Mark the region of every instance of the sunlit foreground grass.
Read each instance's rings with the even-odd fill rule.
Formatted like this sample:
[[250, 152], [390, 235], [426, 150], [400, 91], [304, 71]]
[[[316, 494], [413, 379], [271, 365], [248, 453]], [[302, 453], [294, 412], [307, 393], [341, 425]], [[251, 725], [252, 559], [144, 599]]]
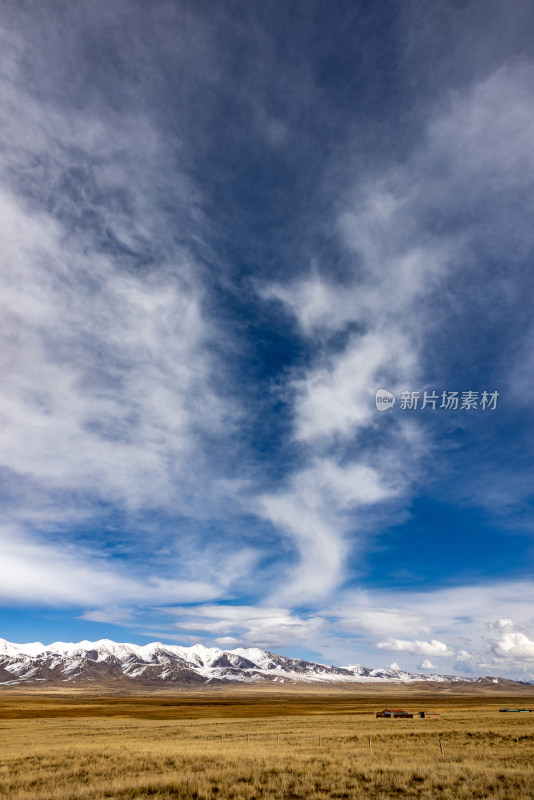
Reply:
[[127, 717], [0, 719], [0, 792], [12, 800], [63, 800], [115, 798], [174, 798], [256, 800], [260, 798], [384, 798], [401, 797], [432, 798], [534, 798], [534, 714], [499, 714], [495, 709], [475, 711], [441, 708], [440, 720], [378, 720], [367, 714], [224, 718], [212, 716], [194, 719], [135, 719]]

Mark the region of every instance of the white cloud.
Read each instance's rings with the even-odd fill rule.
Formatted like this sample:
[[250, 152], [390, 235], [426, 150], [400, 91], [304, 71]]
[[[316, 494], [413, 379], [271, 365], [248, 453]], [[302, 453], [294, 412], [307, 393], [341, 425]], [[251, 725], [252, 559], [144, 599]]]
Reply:
[[403, 640], [394, 638], [377, 643], [376, 647], [383, 650], [409, 652], [410, 653], [431, 656], [449, 656], [453, 654], [446, 644], [434, 639], [430, 642], [416, 640], [416, 641]]
[[128, 603], [140, 605], [167, 602], [196, 602], [220, 596], [225, 590], [225, 584], [214, 580], [213, 572], [206, 580], [168, 579], [157, 573], [138, 577], [112, 565], [81, 546], [44, 544], [31, 538], [22, 530], [12, 526], [0, 529], [0, 542], [2, 549], [2, 558], [0, 562], [0, 599], [6, 603], [19, 602], [29, 602], [47, 605], [77, 605], [86, 606], [96, 601], [105, 607]]
[[395, 496], [396, 489], [380, 479], [375, 468], [362, 464], [350, 464], [342, 466], [330, 459], [316, 459], [309, 468], [295, 475], [291, 487], [285, 492], [261, 496], [257, 501], [257, 513], [272, 523], [277, 529], [285, 532], [297, 550], [299, 558], [298, 564], [293, 571], [289, 582], [280, 581], [273, 595], [281, 602], [316, 602], [327, 596], [330, 591], [336, 587], [342, 577], [347, 554], [345, 533], [348, 523], [342, 519], [342, 515], [356, 508], [361, 508]]
[[391, 329], [383, 334], [373, 332], [354, 336], [354, 342], [341, 353], [312, 370], [303, 378], [294, 382], [297, 394], [296, 409], [296, 438], [306, 441], [312, 441], [321, 437], [349, 437], [356, 434], [361, 427], [375, 417], [374, 396], [382, 375], [390, 370], [393, 365], [407, 364], [403, 337]]
[[[2, 423], [0, 441], [4, 466], [51, 489], [79, 489], [133, 505], [164, 505], [176, 492], [175, 475], [194, 445], [193, 428], [215, 426], [223, 410], [209, 384], [209, 355], [204, 350], [208, 329], [201, 317], [198, 290], [186, 286], [181, 267], [166, 267], [164, 283], [159, 276], [144, 281], [118, 272], [111, 260], [92, 254], [89, 258], [67, 244], [56, 222], [25, 210], [13, 196], [0, 193], [0, 246], [2, 259], [8, 267], [2, 271], [3, 355]], [[202, 392], [207, 403], [201, 416], [196, 409], [196, 397]], [[93, 288], [87, 292], [82, 285], [88, 280]]]
[[427, 658], [428, 659], [424, 659], [420, 666], [421, 669], [426, 669], [424, 670], [431, 669], [437, 669], [436, 665], [432, 664], [431, 660]]
[[488, 622], [486, 627], [490, 630], [496, 630], [502, 632], [512, 632], [515, 630], [515, 626], [512, 617], [506, 618], [500, 618], [493, 622]]
[[[23, 63], [26, 43], [14, 36], [5, 37], [6, 55], [0, 74], [1, 117], [0, 196], [0, 309], [3, 320], [0, 342], [3, 379], [0, 397], [2, 465], [28, 483], [47, 490], [49, 507], [53, 491], [76, 491], [133, 508], [187, 505], [196, 491], [196, 471], [209, 469], [202, 456], [202, 437], [231, 432], [235, 411], [220, 394], [221, 368], [213, 354], [213, 342], [222, 338], [203, 310], [204, 292], [198, 264], [187, 249], [176, 243], [177, 228], [184, 227], [202, 237], [203, 225], [200, 213], [190, 220], [196, 192], [177, 167], [169, 172], [167, 143], [149, 117], [137, 112], [116, 113], [111, 109], [61, 109], [30, 91], [17, 65]], [[162, 199], [175, 205], [175, 217], [171, 227], [161, 206]], [[64, 498], [57, 499], [60, 514]]]
[[80, 619], [88, 621], [103, 623], [108, 623], [122, 625], [135, 621], [135, 612], [129, 608], [121, 608], [111, 607], [111, 608], [88, 610], [84, 612], [80, 615]]
[[203, 604], [195, 607], [173, 607], [162, 609], [167, 615], [176, 616], [181, 619], [172, 625], [174, 629], [180, 631], [198, 631], [200, 636], [203, 633], [218, 634], [214, 640], [218, 643], [230, 641], [234, 644], [239, 643], [245, 646], [256, 646], [269, 649], [284, 648], [298, 643], [307, 645], [317, 641], [317, 637], [325, 630], [326, 621], [318, 615], [299, 615], [287, 609], [274, 607], [256, 607], [252, 606]]
[[[353, 607], [343, 608], [336, 608], [340, 628], [356, 633], [362, 632], [374, 635], [391, 635], [395, 633], [414, 634], [428, 634], [430, 630], [424, 619], [424, 613], [396, 608], [379, 608], [365, 607], [374, 601], [366, 594], [362, 593], [360, 601], [363, 607], [356, 608], [357, 599]], [[403, 597], [396, 597], [397, 602]]]
[[[404, 588], [396, 590], [347, 591], [339, 595], [334, 605], [319, 613], [329, 615], [333, 629], [356, 637], [357, 647], [367, 652], [366, 657], [370, 663], [376, 663], [376, 650], [419, 654], [429, 658], [440, 657], [440, 671], [450, 673], [457, 671], [460, 664], [467, 673], [477, 675], [492, 674], [510, 676], [529, 669], [530, 631], [534, 626], [534, 614], [530, 598], [534, 592], [534, 585], [529, 580], [431, 589], [415, 591]], [[330, 642], [331, 652], [340, 652], [338, 659], [347, 663], [355, 660], [348, 641], [335, 640], [333, 636]], [[372, 641], [381, 635], [380, 646], [373, 651]], [[488, 623], [488, 615], [498, 621]], [[409, 668], [414, 670], [417, 664], [413, 663]], [[488, 638], [488, 629], [494, 636]]]
[[524, 664], [532, 666], [534, 663], [534, 639], [530, 639], [527, 635], [516, 626], [512, 618], [501, 618], [487, 626], [497, 632], [497, 636], [489, 642], [488, 649], [498, 664], [508, 662], [520, 665]]
[[500, 638], [493, 647], [494, 654], [499, 657], [534, 660], [534, 640], [530, 639], [522, 632], [505, 632]]
[[473, 660], [474, 658], [472, 654], [465, 650], [459, 650], [456, 656], [456, 660], [460, 662], [469, 662]]
[[[314, 356], [306, 367], [294, 372], [291, 379], [294, 419], [293, 434], [307, 459], [327, 456], [335, 460], [350, 444], [355, 466], [371, 464], [366, 437], [382, 440], [382, 450], [373, 454], [376, 486], [390, 487], [392, 473], [404, 476], [396, 488], [408, 501], [412, 488], [423, 475], [424, 464], [435, 444], [422, 431], [419, 419], [403, 425], [395, 415], [376, 415], [374, 393], [381, 386], [395, 392], [424, 386], [422, 370], [428, 343], [449, 322], [448, 313], [459, 313], [457, 296], [465, 276], [477, 275], [496, 296], [512, 294], [514, 276], [502, 270], [492, 274], [489, 265], [499, 252], [508, 259], [510, 242], [523, 253], [534, 244], [529, 212], [518, 216], [502, 204], [502, 189], [510, 193], [529, 185], [534, 177], [534, 106], [532, 102], [532, 66], [517, 63], [435, 102], [421, 140], [408, 161], [378, 175], [358, 175], [354, 191], [337, 200], [337, 232], [348, 261], [342, 280], [336, 280], [331, 271], [310, 252], [310, 275], [285, 284], [273, 283], [261, 287], [260, 294], [267, 301], [281, 303], [294, 317]], [[291, 541], [300, 540], [310, 553], [305, 570], [300, 561], [285, 579], [297, 587], [294, 598], [311, 596], [315, 582], [324, 596], [334, 591], [346, 575], [343, 567], [350, 551], [342, 520], [336, 518], [336, 503], [325, 513], [319, 503], [312, 508], [295, 493], [299, 474], [288, 479], [288, 489], [267, 500], [267, 515]], [[362, 535], [357, 523], [349, 536], [353, 540]], [[331, 556], [326, 551], [326, 539], [333, 541]], [[492, 124], [496, 108], [505, 109]]]
[[[216, 542], [207, 556], [204, 541], [197, 542], [195, 554], [179, 526], [165, 536], [168, 558], [145, 558], [147, 591], [126, 558], [120, 575], [98, 557], [98, 541], [90, 552], [84, 544], [90, 518], [98, 518], [110, 508], [134, 521], [137, 511], [206, 518], [227, 499], [224, 485], [219, 486], [216, 459], [207, 456], [204, 444], [232, 434], [238, 411], [223, 394], [224, 375], [213, 348], [222, 335], [204, 311], [205, 294], [199, 264], [176, 237], [182, 225], [202, 238], [202, 217], [197, 211], [194, 225], [188, 217], [195, 202], [195, 192], [177, 168], [169, 172], [165, 139], [143, 114], [58, 108], [30, 91], [20, 75], [16, 39], [6, 39], [6, 57], [0, 75], [1, 116], [0, 195], [0, 310], [3, 322], [0, 334], [0, 362], [3, 378], [0, 390], [0, 466], [9, 495], [4, 516], [18, 524], [3, 561], [5, 574], [0, 593], [5, 600], [91, 604], [91, 582], [102, 604], [131, 601], [204, 600], [219, 596], [232, 580], [250, 572], [256, 559], [242, 542]], [[161, 548], [161, 533], [144, 517], [128, 531], [130, 554], [138, 552], [153, 534]], [[169, 227], [160, 198], [175, 205], [176, 216]], [[168, 580], [167, 574], [188, 574], [195, 579]], [[204, 576], [196, 578], [199, 565], [205, 567]], [[59, 545], [69, 531], [69, 546]]]
[[[467, 90], [451, 93], [448, 99], [448, 108], [431, 122], [428, 134], [432, 153], [436, 159], [443, 158], [454, 167], [453, 178], [474, 193], [491, 190], [501, 193], [509, 187], [517, 188], [522, 185], [529, 185], [534, 169], [534, 111], [532, 105], [532, 88], [534, 77], [534, 66], [526, 62], [516, 62], [499, 68]], [[470, 183], [465, 180], [465, 175], [470, 175]], [[454, 141], [454, 155], [450, 150]]]

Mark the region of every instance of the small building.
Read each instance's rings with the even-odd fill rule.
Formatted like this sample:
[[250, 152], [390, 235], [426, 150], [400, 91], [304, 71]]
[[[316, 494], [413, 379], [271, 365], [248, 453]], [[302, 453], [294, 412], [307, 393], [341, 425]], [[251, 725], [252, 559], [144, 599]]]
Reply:
[[382, 711], [375, 712], [375, 717], [388, 718], [413, 718], [414, 714], [412, 712], [408, 712], [402, 709], [386, 709]]
[[439, 713], [422, 711], [418, 712], [411, 712], [400, 709], [389, 709], [387, 708], [383, 710], [375, 712], [375, 717], [380, 718], [394, 719], [395, 718], [404, 719], [425, 718], [439, 718]]
[[499, 709], [499, 712], [503, 712], [524, 713], [532, 713], [532, 709], [520, 708], [521, 709], [511, 708], [507, 708], [503, 707]]

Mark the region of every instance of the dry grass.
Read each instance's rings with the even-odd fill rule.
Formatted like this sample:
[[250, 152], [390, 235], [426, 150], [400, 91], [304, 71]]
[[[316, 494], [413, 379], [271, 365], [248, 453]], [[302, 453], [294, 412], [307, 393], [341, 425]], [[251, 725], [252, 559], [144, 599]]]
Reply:
[[[211, 697], [150, 698], [10, 697], [0, 697], [0, 793], [12, 800], [101, 800], [105, 798], [174, 798], [252, 800], [278, 798], [314, 800], [328, 798], [441, 798], [445, 800], [489, 797], [504, 800], [534, 797], [534, 714], [500, 714], [497, 710], [502, 698], [483, 707], [481, 698], [427, 701], [424, 705], [441, 710], [440, 720], [374, 720], [369, 711], [384, 704], [378, 698], [320, 697], [263, 696], [254, 698]], [[395, 698], [395, 705], [417, 708], [417, 703]], [[445, 755], [438, 746], [441, 737]]]

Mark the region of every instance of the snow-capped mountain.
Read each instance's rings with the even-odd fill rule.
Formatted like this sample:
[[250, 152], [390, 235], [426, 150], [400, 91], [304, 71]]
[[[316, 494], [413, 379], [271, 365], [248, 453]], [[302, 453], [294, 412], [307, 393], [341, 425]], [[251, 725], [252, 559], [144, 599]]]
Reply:
[[214, 682], [238, 681], [254, 683], [269, 682], [298, 683], [382, 682], [391, 681], [406, 683], [416, 681], [472, 681], [476, 679], [424, 674], [410, 674], [397, 668], [371, 669], [357, 665], [338, 667], [289, 658], [256, 648], [237, 648], [233, 650], [224, 650], [199, 644], [189, 647], [154, 642], [143, 646], [115, 642], [105, 639], [94, 642], [84, 641], [77, 643], [56, 642], [46, 646], [40, 643], [14, 644], [0, 638], [0, 686], [28, 683], [87, 682], [122, 682], [150, 685], [172, 684], [177, 685], [199, 685]]

